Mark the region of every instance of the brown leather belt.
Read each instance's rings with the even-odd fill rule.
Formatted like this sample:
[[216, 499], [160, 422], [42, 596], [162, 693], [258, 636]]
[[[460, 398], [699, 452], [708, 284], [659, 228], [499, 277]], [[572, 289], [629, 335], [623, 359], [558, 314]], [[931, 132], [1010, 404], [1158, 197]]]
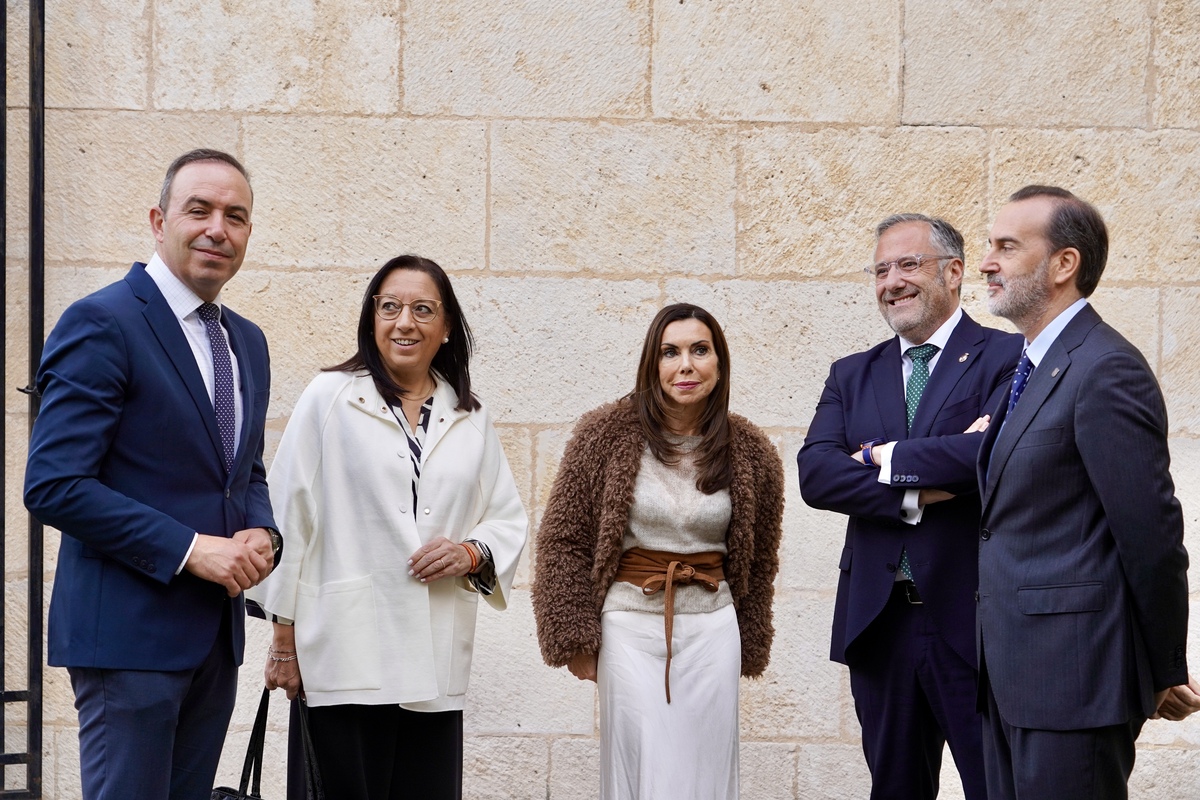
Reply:
[[645, 596], [650, 596], [664, 590], [664, 620], [666, 644], [665, 686], [667, 703], [670, 703], [669, 675], [672, 656], [672, 640], [674, 605], [674, 586], [679, 585], [697, 584], [711, 592], [717, 592], [721, 581], [725, 578], [723, 570], [724, 553], [708, 552], [685, 554], [648, 550], [634, 547], [624, 552], [621, 557], [615, 579], [639, 586]]

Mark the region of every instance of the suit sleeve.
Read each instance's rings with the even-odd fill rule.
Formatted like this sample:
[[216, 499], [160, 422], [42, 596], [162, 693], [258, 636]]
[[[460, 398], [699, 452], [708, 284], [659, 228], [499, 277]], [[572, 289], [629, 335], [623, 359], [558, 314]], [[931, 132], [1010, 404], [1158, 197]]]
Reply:
[[767, 666], [774, 633], [772, 608], [774, 592], [774, 580], [778, 571], [778, 550], [781, 539], [784, 504], [784, 482], [782, 464], [778, 452], [767, 437], [756, 429], [752, 432], [757, 446], [756, 481], [754, 488], [756, 510], [754, 548], [746, 594], [739, 602], [737, 609], [742, 648], [742, 676], [759, 677]]
[[602, 490], [605, 446], [587, 433], [591, 427], [586, 416], [577, 427], [567, 446], [538, 530], [536, 545], [537, 564], [532, 590], [532, 601], [540, 647], [546, 664], [553, 667], [563, 666], [577, 653], [598, 653], [601, 645], [600, 619], [603, 597], [597, 597], [593, 578], [598, 527], [601, 515], [599, 498]]
[[876, 521], [902, 524], [901, 507], [905, 489], [884, 485], [878, 481], [878, 470], [859, 463], [850, 457], [859, 444], [848, 442], [845, 422], [846, 410], [837, 378], [837, 363], [832, 367], [797, 460], [801, 495], [809, 506]]
[[[265, 435], [259, 437], [252, 464], [246, 499], [246, 528], [262, 527], [277, 528], [274, 518], [268, 487], [264, 458]], [[270, 362], [267, 341], [261, 331], [255, 325], [254, 333], [262, 349], [264, 365], [260, 378], [269, 395], [270, 388]], [[263, 418], [252, 422], [265, 432], [265, 413]], [[252, 424], [248, 416], [242, 424]]]
[[[79, 301], [67, 309], [49, 337], [36, 383], [42, 397], [41, 409], [33, 429], [26, 472], [24, 499], [27, 508], [41, 521], [60, 530], [119, 563], [129, 565], [137, 558], [148, 558], [160, 564], [181, 564], [196, 532], [158, 510], [111, 489], [99, 480], [121, 420], [130, 371], [122, 330], [110, 311], [98, 302]], [[150, 573], [139, 569], [137, 573], [166, 584], [174, 577], [172, 568]]]
[[[977, 460], [984, 432], [967, 434], [958, 433], [897, 442], [892, 454], [892, 474], [916, 476], [917, 480], [902, 487], [908, 489], [933, 488], [942, 489], [956, 495], [978, 493]], [[1001, 369], [994, 371], [986, 388], [989, 393], [979, 410], [979, 416], [992, 413], [1006, 395], [1017, 364], [1013, 359], [1004, 358]]]
[[1127, 352], [1114, 352], [1097, 359], [1090, 367], [1086, 391], [1080, 392], [1075, 412], [1076, 444], [1088, 476], [1103, 506], [1106, 521], [1114, 539], [1133, 606], [1132, 610], [1146, 647], [1156, 691], [1187, 682], [1186, 645], [1188, 611], [1187, 554], [1183, 544], [1183, 518], [1169, 470], [1166, 412], [1160, 389], [1145, 362]]

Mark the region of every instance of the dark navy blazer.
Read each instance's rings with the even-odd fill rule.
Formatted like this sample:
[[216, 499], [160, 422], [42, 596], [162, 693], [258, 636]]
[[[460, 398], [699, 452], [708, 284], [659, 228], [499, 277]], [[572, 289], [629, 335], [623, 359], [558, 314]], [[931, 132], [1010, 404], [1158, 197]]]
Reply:
[[1154, 691], [1187, 682], [1188, 557], [1183, 545], [1183, 518], [1169, 471], [1166, 407], [1158, 385], [1142, 354], [1086, 305], [1063, 329], [1031, 376], [1011, 417], [1006, 420], [1007, 391], [997, 406], [980, 452], [979, 473], [983, 510], [979, 548], [979, 638], [988, 677], [1000, 714], [1011, 726], [1067, 731], [1103, 727], [1150, 716]]
[[244, 604], [241, 595], [229, 603], [223, 586], [177, 570], [197, 532], [228, 537], [240, 529], [273, 525], [262, 457], [269, 388], [269, 357], [265, 338], [257, 326], [225, 308], [222, 317], [240, 372], [244, 419], [234, 468], [226, 475], [213, 406], [181, 325], [142, 263], [135, 263], [125, 278], [69, 306], [48, 338], [37, 381], [43, 404], [32, 433], [25, 483], [25, 504], [40, 521], [63, 531], [49, 615], [48, 658], [49, 665], [169, 671], [198, 667], [212, 648], [223, 614], [231, 614], [234, 655], [240, 665], [243, 649]]
[[[798, 458], [801, 493], [807, 505], [849, 516], [833, 623], [831, 659], [853, 665], [855, 641], [884, 608], [893, 586], [902, 548], [907, 548], [915, 583], [945, 639], [967, 663], [975, 665], [974, 627], [979, 503], [974, 469], [983, 434], [962, 434], [978, 417], [990, 412], [1007, 389], [1020, 354], [1023, 340], [1020, 336], [981, 326], [964, 313], [940, 356], [918, 408], [911, 433], [906, 430], [906, 412], [899, 338], [894, 338], [864, 352], [834, 362]], [[856, 463], [848, 456], [872, 438], [898, 442], [893, 452], [891, 486], [878, 482], [879, 470]], [[908, 525], [901, 519], [901, 503], [906, 489], [937, 488], [956, 494], [955, 499], [926, 506], [920, 524]]]

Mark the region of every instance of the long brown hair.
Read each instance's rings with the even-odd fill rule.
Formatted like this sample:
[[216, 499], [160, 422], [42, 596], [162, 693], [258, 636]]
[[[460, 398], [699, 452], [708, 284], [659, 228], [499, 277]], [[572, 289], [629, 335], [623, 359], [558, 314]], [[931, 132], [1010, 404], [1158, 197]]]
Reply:
[[666, 436], [669, 430], [665, 399], [659, 376], [662, 338], [667, 325], [680, 320], [696, 319], [709, 328], [717, 357], [719, 371], [716, 386], [706, 399], [699, 426], [702, 439], [695, 451], [697, 472], [697, 488], [707, 495], [729, 487], [732, 481], [732, 466], [729, 454], [731, 437], [728, 411], [730, 367], [729, 349], [721, 327], [710, 313], [696, 305], [681, 303], [667, 306], [660, 310], [653, 320], [645, 337], [634, 390], [628, 397], [636, 411], [642, 430], [652, 454], [663, 463], [678, 463], [680, 456], [678, 449]]

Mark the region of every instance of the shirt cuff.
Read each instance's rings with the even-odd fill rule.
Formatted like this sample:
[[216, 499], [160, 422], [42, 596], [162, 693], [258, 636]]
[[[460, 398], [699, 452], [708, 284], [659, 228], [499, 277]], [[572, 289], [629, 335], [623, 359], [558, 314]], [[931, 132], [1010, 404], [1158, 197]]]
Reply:
[[916, 489], [905, 490], [900, 513], [902, 521], [910, 525], [915, 525], [919, 523], [923, 515], [923, 506], [919, 504], [920, 490]]
[[896, 443], [895, 441], [875, 446], [871, 450], [872, 459], [879, 467], [880, 472], [877, 479], [879, 482], [891, 486], [891, 462], [892, 454]]
[[477, 539], [469, 539], [464, 542], [469, 542], [477, 547], [481, 555], [481, 564], [477, 572], [471, 573], [466, 576], [472, 587], [482, 595], [489, 596], [494, 593], [497, 581], [493, 558], [490, 549], [487, 545]]
[[192, 542], [185, 554], [181, 562], [175, 571], [174, 575], [179, 575], [183, 570], [198, 540], [199, 533], [198, 532], [194, 534]]

